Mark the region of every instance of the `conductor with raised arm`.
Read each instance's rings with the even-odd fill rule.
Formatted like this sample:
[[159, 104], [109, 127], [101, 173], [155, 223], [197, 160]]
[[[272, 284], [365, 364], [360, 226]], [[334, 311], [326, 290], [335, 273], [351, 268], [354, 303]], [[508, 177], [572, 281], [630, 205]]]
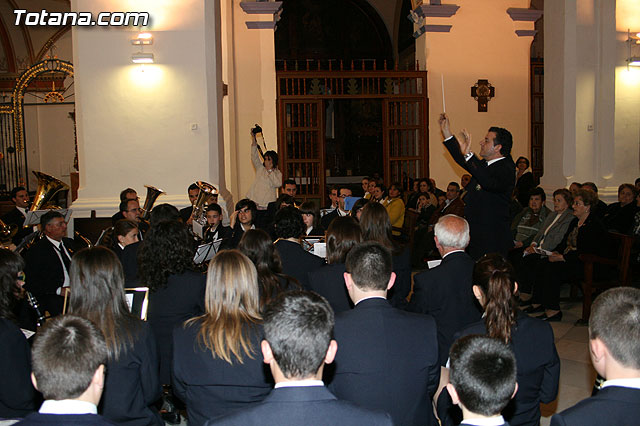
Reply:
[[470, 242], [467, 251], [475, 260], [487, 253], [497, 252], [505, 255], [513, 245], [512, 238], [510, 233], [509, 202], [515, 184], [514, 163], [511, 157], [512, 135], [508, 130], [498, 127], [490, 127], [486, 136], [480, 142], [479, 159], [471, 150], [471, 135], [463, 129], [458, 139], [451, 133], [448, 116], [443, 112], [438, 120], [444, 139], [444, 144], [455, 162], [465, 169], [473, 177], [466, 187], [467, 193], [465, 197], [465, 216], [470, 226]]

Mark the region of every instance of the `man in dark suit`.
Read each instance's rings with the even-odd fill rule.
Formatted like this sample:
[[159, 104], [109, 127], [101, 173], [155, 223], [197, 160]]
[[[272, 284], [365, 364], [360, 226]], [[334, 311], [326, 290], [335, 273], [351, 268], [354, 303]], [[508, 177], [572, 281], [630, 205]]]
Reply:
[[322, 379], [324, 365], [332, 362], [336, 354], [338, 344], [332, 338], [334, 319], [333, 311], [326, 300], [315, 293], [300, 291], [281, 294], [266, 310], [264, 316], [264, 330], [265, 338], [261, 345], [264, 362], [268, 364], [275, 380], [275, 388], [263, 402], [249, 409], [205, 423], [211, 425], [297, 425], [335, 424], [346, 425], [392, 425], [389, 414], [374, 413], [338, 399], [325, 388]]
[[27, 264], [25, 270], [26, 280], [25, 289], [31, 292], [41, 304], [43, 309], [47, 311], [53, 316], [61, 314], [63, 309], [64, 296], [69, 286], [69, 269], [75, 248], [73, 240], [66, 237], [67, 225], [62, 214], [52, 209], [41, 217], [41, 227], [43, 231], [43, 237], [23, 255]]
[[463, 420], [462, 425], [484, 425], [509, 426], [500, 413], [507, 405], [517, 391], [516, 376], [516, 361], [515, 356], [508, 345], [496, 339], [485, 336], [472, 335], [460, 338], [453, 345], [451, 349], [449, 382], [446, 386], [446, 390], [450, 394], [452, 401], [460, 407], [463, 413]]
[[275, 247], [282, 261], [283, 273], [296, 278], [305, 289], [309, 289], [308, 273], [316, 270], [324, 264], [324, 259], [314, 255], [304, 250], [300, 244], [299, 239], [306, 229], [300, 212], [294, 207], [284, 207], [277, 212], [275, 218], [275, 234], [277, 238], [275, 243]]
[[[127, 188], [120, 192], [120, 201], [121, 203], [126, 200], [139, 200], [137, 193], [133, 188]], [[112, 224], [114, 225], [119, 220], [123, 219], [125, 218], [120, 210], [112, 216]]]
[[324, 229], [328, 229], [330, 225], [334, 218], [339, 217], [348, 216], [349, 212], [345, 210], [345, 198], [353, 196], [351, 189], [345, 186], [338, 187], [338, 206], [331, 212], [325, 215], [321, 219], [321, 225]]
[[447, 190], [445, 196], [445, 203], [434, 212], [431, 217], [429, 222], [431, 226], [435, 225], [440, 217], [451, 214], [457, 216], [464, 217], [464, 209], [465, 205], [460, 196], [460, 185], [456, 182], [450, 182], [447, 187]]
[[185, 224], [190, 226], [192, 223], [192, 219], [193, 207], [198, 197], [200, 189], [196, 183], [192, 183], [188, 188], [188, 197], [191, 205], [180, 210], [180, 216]]
[[[278, 200], [268, 203], [266, 213], [265, 212], [263, 223], [258, 227], [265, 229], [272, 223], [278, 208]], [[296, 183], [292, 178], [284, 180], [280, 191], [280, 195], [285, 194], [290, 196], [294, 198], [297, 194], [297, 187]]]
[[353, 310], [343, 312], [336, 317], [335, 336], [340, 348], [336, 357], [335, 368], [330, 388], [338, 398], [347, 400], [366, 408], [383, 410], [390, 414], [395, 425], [437, 425], [430, 400], [438, 387], [440, 374], [435, 320], [430, 316], [406, 312], [392, 307], [386, 299], [387, 292], [393, 285], [396, 277], [392, 270], [392, 255], [387, 249], [377, 242], [366, 242], [356, 246], [347, 254], [345, 280], [349, 295], [355, 305]]
[[435, 227], [435, 244], [442, 257], [441, 264], [430, 270], [417, 274], [414, 279], [413, 295], [406, 310], [415, 312], [433, 315], [437, 325], [440, 366], [445, 366], [453, 339], [454, 334], [469, 325], [480, 320], [481, 316], [481, 311], [478, 306], [473, 291], [472, 277], [474, 265], [473, 259], [464, 251], [469, 242], [469, 226], [466, 220], [454, 215], [447, 215], [440, 218]]
[[26, 218], [27, 209], [29, 208], [29, 195], [24, 187], [16, 187], [11, 192], [10, 196], [12, 201], [15, 205], [15, 208], [11, 210], [2, 217], [2, 221], [7, 225], [12, 225], [16, 226], [17, 230], [16, 234], [12, 238], [12, 243], [18, 245], [25, 237], [33, 232], [33, 227], [24, 227], [24, 222]]
[[606, 379], [601, 388], [595, 395], [553, 416], [551, 420], [551, 426], [625, 425], [636, 425], [640, 420], [640, 338], [640, 289], [628, 287], [619, 287], [604, 292], [593, 302], [589, 323], [589, 343], [591, 359], [595, 370]]
[[439, 120], [445, 146], [452, 156], [453, 160], [471, 174], [472, 178], [465, 188], [468, 192], [464, 199], [465, 203], [465, 218], [469, 221], [471, 240], [467, 251], [475, 260], [487, 253], [496, 252], [506, 255], [508, 250], [513, 247], [513, 243], [510, 228], [509, 204], [515, 183], [515, 165], [511, 157], [512, 135], [508, 130], [492, 126], [485, 137], [480, 143], [482, 160], [478, 159], [471, 150], [470, 135], [463, 129], [460, 142], [451, 132], [447, 115], [442, 113]]
[[32, 379], [34, 385], [43, 395], [45, 400], [38, 412], [28, 415], [19, 425], [111, 425], [114, 424], [97, 414], [97, 407], [103, 391], [108, 353], [104, 337], [98, 328], [88, 320], [70, 315], [66, 315], [48, 321], [46, 327], [37, 333], [32, 351], [33, 368]]

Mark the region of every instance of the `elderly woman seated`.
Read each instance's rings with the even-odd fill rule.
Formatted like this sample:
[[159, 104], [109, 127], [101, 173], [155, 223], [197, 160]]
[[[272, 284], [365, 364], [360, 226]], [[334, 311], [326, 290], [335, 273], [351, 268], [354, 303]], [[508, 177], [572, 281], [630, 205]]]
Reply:
[[544, 204], [546, 200], [546, 196], [544, 191], [541, 187], [536, 187], [529, 192], [529, 202], [528, 207], [524, 208], [514, 219], [511, 225], [511, 230], [514, 237], [514, 247], [517, 248], [529, 246], [545, 221], [550, 211]]

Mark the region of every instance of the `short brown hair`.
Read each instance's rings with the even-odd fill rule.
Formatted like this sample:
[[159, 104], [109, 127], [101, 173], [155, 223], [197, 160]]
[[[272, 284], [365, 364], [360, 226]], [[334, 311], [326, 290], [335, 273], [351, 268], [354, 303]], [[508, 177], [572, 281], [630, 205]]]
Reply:
[[89, 320], [71, 315], [64, 315], [49, 320], [43, 329], [36, 334], [32, 350], [33, 373], [37, 382], [37, 387], [46, 400], [54, 400], [75, 399], [84, 393], [89, 386], [97, 369], [107, 363], [107, 347], [103, 336], [99, 329]]
[[598, 195], [593, 190], [587, 189], [582, 188], [577, 191], [575, 195], [574, 200], [580, 197], [584, 204], [589, 206], [593, 208], [598, 202]]
[[566, 203], [571, 207], [571, 205], [573, 201], [573, 197], [571, 193], [568, 189], [564, 188], [556, 189], [553, 193], [553, 197], [555, 198], [555, 196], [559, 195], [563, 197], [564, 198]]
[[604, 343], [614, 359], [627, 368], [640, 369], [640, 289], [629, 287], [618, 287], [606, 291], [597, 297], [592, 306], [589, 322], [589, 331], [590, 339], [598, 338]]

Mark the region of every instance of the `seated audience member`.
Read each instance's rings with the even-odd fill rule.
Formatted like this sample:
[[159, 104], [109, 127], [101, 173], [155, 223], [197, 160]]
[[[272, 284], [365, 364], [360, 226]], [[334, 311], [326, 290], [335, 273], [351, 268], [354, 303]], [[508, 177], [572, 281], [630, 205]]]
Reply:
[[370, 178], [368, 177], [364, 177], [361, 181], [362, 191], [363, 195], [362, 196], [363, 198], [367, 198], [368, 191]]
[[533, 284], [532, 278], [534, 275], [534, 269], [542, 256], [534, 250], [539, 249], [551, 252], [555, 251], [565, 235], [572, 221], [577, 220], [573, 214], [571, 207], [573, 200], [571, 192], [564, 188], [556, 190], [553, 194], [554, 211], [547, 216], [544, 222], [530, 244], [523, 251], [515, 250], [508, 256], [515, 269], [521, 301], [526, 303], [520, 307], [530, 304], [531, 295]]
[[568, 190], [570, 191], [572, 196], [574, 196], [577, 192], [578, 190], [582, 188], [582, 184], [578, 182], [572, 182], [570, 185]]
[[43, 395], [45, 400], [38, 412], [29, 415], [17, 425], [111, 425], [115, 424], [97, 414], [97, 408], [104, 388], [108, 351], [104, 337], [98, 328], [88, 320], [71, 315], [65, 315], [51, 320], [36, 336], [32, 351], [33, 372], [32, 377], [33, 384]]
[[550, 211], [545, 205], [546, 197], [544, 190], [539, 187], [530, 190], [530, 194], [528, 207], [524, 208], [513, 220], [511, 226], [514, 242], [514, 248], [528, 247], [531, 243], [546, 219]]
[[455, 404], [459, 406], [463, 414], [462, 425], [472, 425], [483, 426], [487, 425], [504, 426], [510, 426], [500, 414], [516, 393], [518, 388], [516, 381], [516, 360], [513, 353], [506, 344], [496, 339], [477, 335], [464, 337], [455, 342], [451, 349], [450, 364], [450, 382], [447, 386], [447, 391]]
[[[601, 222], [607, 210], [607, 204], [598, 198], [598, 188], [595, 183], [591, 182], [583, 182], [581, 189], [589, 190], [595, 193], [596, 197], [596, 203], [593, 207], [593, 212], [595, 217], [597, 217]], [[574, 193], [574, 198], [576, 195]]]
[[180, 210], [180, 217], [184, 223], [190, 226], [192, 223], [192, 219], [193, 207], [198, 197], [200, 190], [196, 183], [192, 183], [188, 188], [188, 195], [190, 206], [184, 208]]
[[551, 426], [633, 425], [638, 423], [640, 414], [640, 290], [629, 287], [621, 287], [608, 290], [597, 297], [592, 306], [589, 322], [589, 344], [591, 359], [595, 370], [606, 380], [597, 394], [578, 403], [574, 406], [554, 415], [551, 420]]
[[331, 186], [329, 193], [330, 204], [329, 205], [326, 209], [330, 209], [332, 210], [338, 208], [338, 193], [339, 187], [334, 185], [335, 186]]
[[305, 233], [306, 236], [324, 236], [325, 232], [320, 223], [320, 213], [319, 211], [313, 202], [303, 202], [299, 209], [302, 215], [303, 220], [306, 228]]
[[432, 193], [431, 182], [427, 178], [423, 178], [418, 180], [418, 191], [412, 194], [409, 198], [407, 203], [407, 207], [413, 209], [417, 209], [418, 197], [423, 194], [427, 197], [428, 201], [427, 205], [437, 206], [437, 197]]
[[349, 212], [345, 210], [345, 198], [352, 196], [352, 192], [350, 188], [343, 186], [338, 188], [338, 207], [331, 212], [323, 216], [321, 220], [321, 225], [323, 229], [328, 229], [329, 226], [332, 220], [337, 217], [348, 216]]
[[386, 299], [387, 292], [394, 284], [396, 277], [392, 270], [392, 257], [389, 250], [378, 242], [364, 242], [352, 248], [346, 259], [345, 283], [351, 299], [355, 305], [354, 309], [343, 312], [336, 317], [335, 336], [340, 348], [336, 357], [335, 371], [329, 387], [339, 399], [344, 399], [366, 408], [382, 410], [390, 414], [395, 425], [438, 425], [433, 413], [431, 399], [438, 386], [440, 374], [435, 321], [430, 316], [410, 313], [393, 308]]
[[472, 176], [468, 174], [462, 174], [460, 183], [461, 189], [460, 197], [464, 202], [464, 197], [466, 196], [468, 192], [466, 188], [469, 183], [471, 180]]
[[262, 311], [266, 305], [284, 291], [300, 289], [300, 285], [297, 279], [282, 273], [282, 262], [270, 236], [264, 230], [248, 230], [244, 234], [238, 246], [238, 250], [249, 258], [253, 263], [257, 271], [259, 287], [260, 303], [260, 310]]
[[356, 200], [353, 205], [349, 213], [349, 216], [353, 217], [357, 222], [359, 222], [362, 214], [362, 210], [364, 207], [369, 201], [369, 200], [365, 198], [361, 198], [357, 200]]
[[[173, 348], [172, 332], [176, 326], [191, 318], [203, 314], [205, 307], [205, 275], [196, 271], [193, 262], [195, 250], [193, 239], [185, 226], [178, 220], [161, 222], [151, 227], [139, 250], [139, 270], [140, 282], [149, 287], [148, 321], [155, 337], [160, 363], [160, 382], [164, 385], [170, 385]], [[180, 421], [178, 413], [171, 408], [170, 397], [165, 399], [169, 408], [164, 416], [168, 419]]]
[[[138, 248], [142, 245], [142, 241], [138, 241], [127, 245], [122, 252], [121, 259], [125, 276], [125, 282], [128, 287], [134, 287], [138, 285]], [[163, 222], [170, 221], [180, 221], [179, 211], [175, 206], [165, 203], [154, 206], [150, 214], [150, 228], [152, 228]]]
[[473, 259], [464, 251], [469, 242], [469, 227], [466, 220], [454, 215], [447, 215], [440, 218], [435, 227], [435, 244], [442, 257], [442, 263], [434, 268], [415, 275], [412, 299], [406, 309], [407, 311], [429, 314], [434, 317], [437, 325], [440, 366], [445, 366], [454, 334], [469, 325], [480, 320], [481, 314], [472, 290], [473, 285], [472, 278], [474, 263]]
[[230, 221], [230, 227], [232, 231], [232, 235], [229, 241], [225, 246], [225, 248], [236, 248], [245, 231], [251, 229], [256, 229], [255, 221], [257, 216], [257, 206], [255, 202], [247, 198], [245, 198], [237, 202], [235, 206], [235, 211], [231, 214]]
[[[137, 193], [133, 188], [127, 188], [120, 192], [120, 201], [121, 203], [126, 200], [139, 200]], [[115, 224], [118, 220], [125, 219], [125, 218], [120, 210], [112, 216], [112, 224]]]
[[401, 245], [393, 240], [391, 226], [388, 214], [385, 208], [378, 203], [370, 202], [364, 207], [360, 223], [363, 241], [375, 241], [381, 244], [385, 247], [392, 253], [393, 271], [396, 276], [394, 287], [388, 294], [389, 300], [392, 306], [400, 308], [404, 307], [408, 301], [406, 299], [409, 294], [411, 287], [411, 268], [410, 247]]
[[297, 279], [304, 288], [308, 288], [308, 273], [321, 267], [325, 260], [304, 250], [300, 243], [300, 238], [304, 232], [304, 224], [302, 216], [298, 210], [293, 207], [285, 207], [276, 213], [274, 225], [277, 239], [274, 245], [281, 258], [282, 262], [283, 273]]
[[[528, 316], [518, 310], [515, 295], [517, 288], [512, 267], [501, 255], [494, 253], [482, 257], [475, 265], [473, 275], [473, 291], [484, 310], [483, 320], [471, 325], [460, 332], [455, 337], [477, 334], [485, 334], [510, 345], [517, 361], [517, 380], [519, 388], [514, 399], [503, 412], [504, 417], [511, 425], [538, 426], [540, 422], [540, 403], [549, 403], [557, 397], [560, 369], [560, 363], [555, 345], [553, 331], [550, 324]], [[456, 425], [460, 415], [460, 410], [447, 409], [448, 395], [442, 391], [438, 400], [438, 414], [444, 425]]]
[[232, 235], [232, 231], [230, 227], [227, 227], [222, 224], [223, 217], [222, 208], [217, 203], [213, 203], [207, 206], [206, 217], [208, 227], [206, 230], [204, 237], [204, 242], [210, 242], [222, 239], [224, 240], [221, 244], [222, 247], [227, 244]]
[[405, 206], [401, 196], [403, 196], [402, 187], [397, 183], [393, 183], [388, 190], [388, 196], [382, 203], [387, 210], [390, 220], [392, 228], [396, 228], [397, 229], [392, 231], [394, 236], [398, 236], [401, 234], [400, 229], [404, 226]]
[[265, 375], [260, 357], [260, 341], [262, 336], [258, 278], [255, 267], [248, 258], [236, 250], [223, 250], [216, 255], [208, 265], [205, 312], [176, 327], [173, 333], [173, 381], [174, 391], [186, 404], [190, 425], [196, 426], [204, 424], [208, 420], [245, 408], [264, 399], [270, 392], [272, 384], [269, 376]]
[[353, 217], [340, 217], [333, 221], [328, 230], [326, 242], [327, 264], [308, 274], [309, 288], [327, 299], [336, 314], [352, 308], [353, 304], [346, 289], [344, 279], [346, 257], [350, 250], [362, 240], [360, 227]]
[[589, 189], [580, 189], [575, 196], [573, 202], [573, 213], [578, 220], [571, 222], [563, 241], [548, 257], [541, 258], [532, 268], [534, 275], [532, 279], [533, 285], [532, 307], [526, 311], [530, 313], [545, 311], [540, 317], [547, 321], [559, 321], [562, 317], [559, 304], [560, 290], [561, 284], [582, 277], [584, 270], [583, 264], [579, 257], [583, 253], [603, 255], [606, 253], [606, 232], [598, 217], [591, 212], [597, 204], [597, 195]]
[[464, 217], [464, 203], [460, 197], [460, 186], [455, 182], [450, 182], [447, 187], [447, 190], [445, 194], [446, 199], [445, 200], [444, 205], [436, 209], [430, 219], [430, 224], [435, 225], [440, 217], [445, 215], [452, 214], [460, 217]]
[[12, 243], [15, 245], [19, 245], [24, 238], [34, 232], [34, 227], [24, 227], [27, 211], [30, 205], [29, 195], [26, 188], [20, 186], [13, 189], [10, 194], [10, 200], [14, 203], [15, 207], [1, 217], [2, 221], [7, 225], [13, 225], [17, 228], [17, 232], [12, 238]]
[[231, 415], [206, 423], [213, 426], [261, 424], [266, 426], [336, 424], [343, 425], [392, 425], [388, 414], [372, 412], [338, 399], [326, 389], [322, 381], [324, 364], [329, 364], [334, 360], [338, 346], [332, 335], [334, 316], [327, 302], [313, 292], [286, 292], [268, 307], [264, 316], [264, 339], [261, 344], [261, 349], [264, 363], [269, 365], [276, 383], [275, 388], [261, 403]]
[[607, 208], [603, 218], [603, 223], [606, 229], [629, 235], [631, 234], [635, 214], [639, 210], [636, 204], [636, 197], [638, 193], [634, 185], [627, 183], [619, 186], [618, 191], [618, 202], [610, 204]]
[[442, 195], [445, 195], [445, 192], [438, 188], [437, 187], [436, 182], [434, 178], [429, 178], [429, 181], [431, 185], [431, 191], [436, 197], [436, 198]]
[[376, 183], [375, 187], [373, 189], [372, 196], [370, 199], [371, 202], [379, 203], [383, 203], [386, 199], [388, 195], [387, 187], [382, 183]]
[[0, 249], [0, 377], [2, 377], [2, 384], [0, 388], [0, 419], [19, 418], [37, 410], [37, 396], [30, 379], [31, 369], [31, 361], [29, 345], [18, 323], [18, 319], [14, 313], [14, 309], [23, 297], [21, 293], [19, 273], [24, 269], [24, 261], [20, 256], [7, 249]]
[[28, 278], [24, 288], [33, 294], [40, 303], [43, 311], [48, 311], [53, 317], [62, 313], [65, 292], [69, 285], [69, 269], [72, 256], [75, 250], [75, 244], [72, 239], [66, 238], [67, 226], [64, 216], [58, 211], [53, 210], [42, 215], [40, 221], [44, 237], [27, 250], [24, 256], [26, 263], [25, 273]]
[[529, 166], [529, 160], [525, 157], [521, 156], [515, 161], [516, 169], [516, 181], [514, 189], [514, 196], [520, 204], [522, 208], [526, 208], [529, 204], [530, 192], [535, 186], [533, 174]]
[[124, 279], [121, 265], [116, 256], [107, 248], [97, 247], [80, 250], [72, 262], [70, 277], [71, 283], [69, 305], [69, 313], [91, 320], [101, 331], [105, 337], [108, 356], [106, 366], [108, 373], [105, 380], [102, 401], [99, 406], [99, 412], [108, 419], [120, 425], [165, 425], [154, 404], [162, 395], [158, 372], [158, 358], [155, 340], [148, 323], [130, 314], [125, 298]]

